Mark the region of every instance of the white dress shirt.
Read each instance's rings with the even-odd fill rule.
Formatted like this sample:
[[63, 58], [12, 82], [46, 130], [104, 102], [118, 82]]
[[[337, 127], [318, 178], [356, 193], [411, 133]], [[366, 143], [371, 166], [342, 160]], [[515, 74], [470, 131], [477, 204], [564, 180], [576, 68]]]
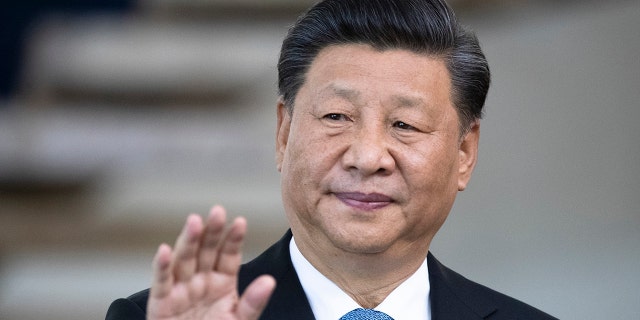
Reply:
[[[292, 237], [290, 244], [290, 250], [292, 262], [307, 297], [316, 320], [337, 320], [346, 313], [361, 306], [335, 284], [318, 271], [301, 253]], [[431, 320], [429, 295], [430, 287], [427, 263], [426, 259], [414, 274], [403, 282], [387, 296], [383, 302], [373, 309], [386, 313], [395, 320]]]

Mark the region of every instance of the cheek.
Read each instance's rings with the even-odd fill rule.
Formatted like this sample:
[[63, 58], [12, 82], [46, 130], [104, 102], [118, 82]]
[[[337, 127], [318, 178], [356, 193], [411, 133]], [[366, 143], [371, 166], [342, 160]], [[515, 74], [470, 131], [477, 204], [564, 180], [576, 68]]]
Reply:
[[291, 191], [306, 189], [317, 187], [318, 182], [322, 177], [322, 173], [327, 170], [327, 160], [326, 156], [330, 150], [327, 148], [326, 143], [323, 143], [322, 139], [315, 138], [311, 133], [303, 134], [299, 133], [292, 136], [300, 139], [291, 139], [287, 147], [282, 175], [286, 176]]
[[439, 145], [432, 145], [427, 148], [423, 148], [424, 152], [416, 152], [412, 153], [408, 151], [404, 154], [412, 154], [412, 156], [407, 156], [405, 161], [399, 163], [406, 163], [402, 169], [407, 183], [412, 190], [413, 196], [421, 195], [429, 195], [427, 198], [449, 192], [454, 189], [457, 190], [457, 150]]
[[299, 167], [307, 176], [309, 172], [321, 172], [327, 169], [334, 164], [339, 157], [339, 149], [341, 144], [340, 140], [345, 140], [329, 136], [321, 128], [317, 128], [317, 124], [312, 121], [303, 124], [295, 128], [296, 132], [291, 137], [295, 137], [290, 143], [290, 160], [293, 165]]
[[405, 214], [411, 215], [408, 218], [412, 223], [415, 232], [417, 232], [417, 237], [421, 237], [426, 233], [434, 235], [444, 222], [452, 206], [457, 193], [457, 179], [455, 178], [456, 168], [455, 162], [449, 153], [444, 152], [437, 155], [431, 154], [421, 156], [412, 162], [411, 167], [404, 167], [404, 172], [405, 182], [409, 189], [408, 205], [405, 209]]

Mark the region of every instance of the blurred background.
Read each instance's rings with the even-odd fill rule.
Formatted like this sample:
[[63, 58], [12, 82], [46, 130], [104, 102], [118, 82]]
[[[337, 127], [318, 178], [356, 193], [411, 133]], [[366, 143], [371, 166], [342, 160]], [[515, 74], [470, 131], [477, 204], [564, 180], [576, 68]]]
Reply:
[[[223, 203], [231, 214], [247, 216], [250, 230], [245, 259], [250, 259], [280, 237], [287, 227], [280, 202], [279, 179], [274, 162], [276, 64], [280, 42], [297, 15], [313, 2], [309, 0], [114, 0], [90, 1], [57, 0], [39, 4], [17, 0], [0, 11], [0, 319], [102, 319], [111, 301], [148, 287], [151, 276], [150, 260], [159, 242], [173, 242], [188, 212], [206, 213], [212, 204]], [[493, 80], [482, 125], [480, 161], [468, 190], [461, 194], [446, 224], [436, 238], [431, 250], [445, 264], [472, 279], [527, 302], [562, 319], [640, 319], [640, 14], [640, 1], [603, 1], [451, 0], [462, 21], [476, 30], [492, 68]]]

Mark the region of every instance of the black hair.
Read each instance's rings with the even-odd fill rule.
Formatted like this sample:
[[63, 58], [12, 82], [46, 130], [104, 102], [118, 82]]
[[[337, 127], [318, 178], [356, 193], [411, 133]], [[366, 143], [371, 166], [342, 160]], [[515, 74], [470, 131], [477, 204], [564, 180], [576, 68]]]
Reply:
[[482, 111], [490, 83], [490, 73], [487, 61], [474, 34], [459, 24], [453, 11], [443, 0], [326, 0], [318, 3], [301, 16], [290, 29], [282, 44], [278, 66], [278, 91], [290, 113], [292, 112], [295, 98], [300, 88], [304, 83], [306, 74], [313, 61], [321, 50], [331, 45], [354, 44], [367, 44], [378, 50], [401, 49], [444, 59], [451, 77], [452, 91], [452, 100], [457, 110], [460, 120], [460, 125], [463, 132], [469, 128], [472, 122], [482, 117]]

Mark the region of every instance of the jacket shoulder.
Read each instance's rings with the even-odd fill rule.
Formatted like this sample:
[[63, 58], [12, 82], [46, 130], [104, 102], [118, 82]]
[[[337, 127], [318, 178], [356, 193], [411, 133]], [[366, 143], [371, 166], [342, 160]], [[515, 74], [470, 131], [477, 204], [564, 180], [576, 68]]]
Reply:
[[443, 265], [429, 253], [428, 259], [431, 287], [432, 313], [444, 314], [444, 319], [451, 318], [452, 314], [464, 309], [474, 314], [481, 319], [492, 319], [496, 320], [503, 319], [539, 320], [558, 319], [542, 311], [519, 300], [470, 280]]
[[132, 295], [125, 299], [118, 299], [112, 302], [107, 312], [105, 319], [108, 320], [138, 320], [136, 319], [144, 320], [146, 317], [146, 309], [149, 292], [149, 288]]

